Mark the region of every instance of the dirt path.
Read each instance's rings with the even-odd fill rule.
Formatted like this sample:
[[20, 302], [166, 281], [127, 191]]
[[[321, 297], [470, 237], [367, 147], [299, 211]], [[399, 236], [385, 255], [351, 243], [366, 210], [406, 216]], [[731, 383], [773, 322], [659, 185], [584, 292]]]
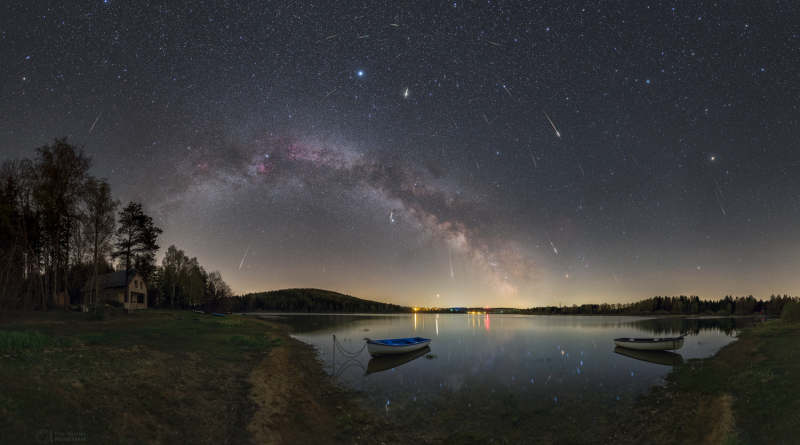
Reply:
[[273, 348], [269, 356], [254, 368], [248, 380], [252, 384], [251, 399], [257, 404], [258, 409], [248, 427], [255, 444], [276, 445], [304, 443], [337, 443], [336, 416], [335, 407], [331, 408], [331, 403], [325, 403], [329, 394], [321, 394], [329, 384], [327, 375], [315, 361], [311, 347], [283, 334], [284, 346]]

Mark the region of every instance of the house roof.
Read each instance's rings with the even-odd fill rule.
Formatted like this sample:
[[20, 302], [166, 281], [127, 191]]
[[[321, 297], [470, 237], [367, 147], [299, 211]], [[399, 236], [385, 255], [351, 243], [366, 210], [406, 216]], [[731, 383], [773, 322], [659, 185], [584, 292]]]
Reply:
[[[127, 280], [126, 279], [126, 274], [123, 270], [98, 276], [97, 279], [99, 285], [99, 289], [102, 289], [118, 287], [124, 287], [131, 282], [138, 272], [137, 269], [128, 269]], [[90, 278], [81, 290], [82, 292], [90, 290], [94, 288], [94, 283]]]

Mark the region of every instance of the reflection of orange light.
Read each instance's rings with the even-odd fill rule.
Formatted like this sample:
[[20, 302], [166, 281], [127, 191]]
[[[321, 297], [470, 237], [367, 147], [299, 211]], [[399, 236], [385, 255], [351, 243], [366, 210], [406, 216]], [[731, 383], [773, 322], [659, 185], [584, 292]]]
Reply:
[[486, 318], [486, 328], [488, 332], [490, 325], [490, 323], [489, 316], [487, 313]]

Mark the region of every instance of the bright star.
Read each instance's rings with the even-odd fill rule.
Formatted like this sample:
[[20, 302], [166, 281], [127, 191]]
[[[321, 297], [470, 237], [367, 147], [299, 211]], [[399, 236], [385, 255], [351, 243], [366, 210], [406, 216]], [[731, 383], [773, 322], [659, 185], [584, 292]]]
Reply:
[[363, 76], [363, 71], [358, 71], [358, 76]]

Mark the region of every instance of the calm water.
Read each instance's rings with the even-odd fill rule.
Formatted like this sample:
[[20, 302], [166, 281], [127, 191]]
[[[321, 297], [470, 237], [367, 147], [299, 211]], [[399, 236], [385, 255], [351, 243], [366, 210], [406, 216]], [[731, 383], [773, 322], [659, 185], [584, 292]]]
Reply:
[[[500, 315], [428, 314], [391, 316], [311, 315], [281, 316], [277, 320], [290, 324], [294, 337], [317, 347], [328, 370], [340, 384], [361, 392], [364, 409], [396, 423], [413, 427], [425, 425], [426, 434], [440, 436], [456, 431], [477, 433], [495, 441], [547, 442], [555, 438], [579, 440], [589, 437], [613, 417], [624, 414], [636, 397], [655, 384], [663, 383], [663, 376], [684, 359], [707, 357], [735, 338], [736, 331], [750, 323], [749, 319], [694, 320], [670, 319], [644, 319], [635, 317], [527, 316]], [[363, 337], [375, 339], [421, 336], [432, 339], [429, 352], [405, 363], [370, 357], [366, 350], [350, 361], [337, 351], [334, 358], [333, 334], [347, 351], [357, 352], [364, 344]], [[681, 334], [692, 331], [679, 353], [652, 353], [634, 358], [616, 353], [612, 339], [619, 337], [656, 337]]]

